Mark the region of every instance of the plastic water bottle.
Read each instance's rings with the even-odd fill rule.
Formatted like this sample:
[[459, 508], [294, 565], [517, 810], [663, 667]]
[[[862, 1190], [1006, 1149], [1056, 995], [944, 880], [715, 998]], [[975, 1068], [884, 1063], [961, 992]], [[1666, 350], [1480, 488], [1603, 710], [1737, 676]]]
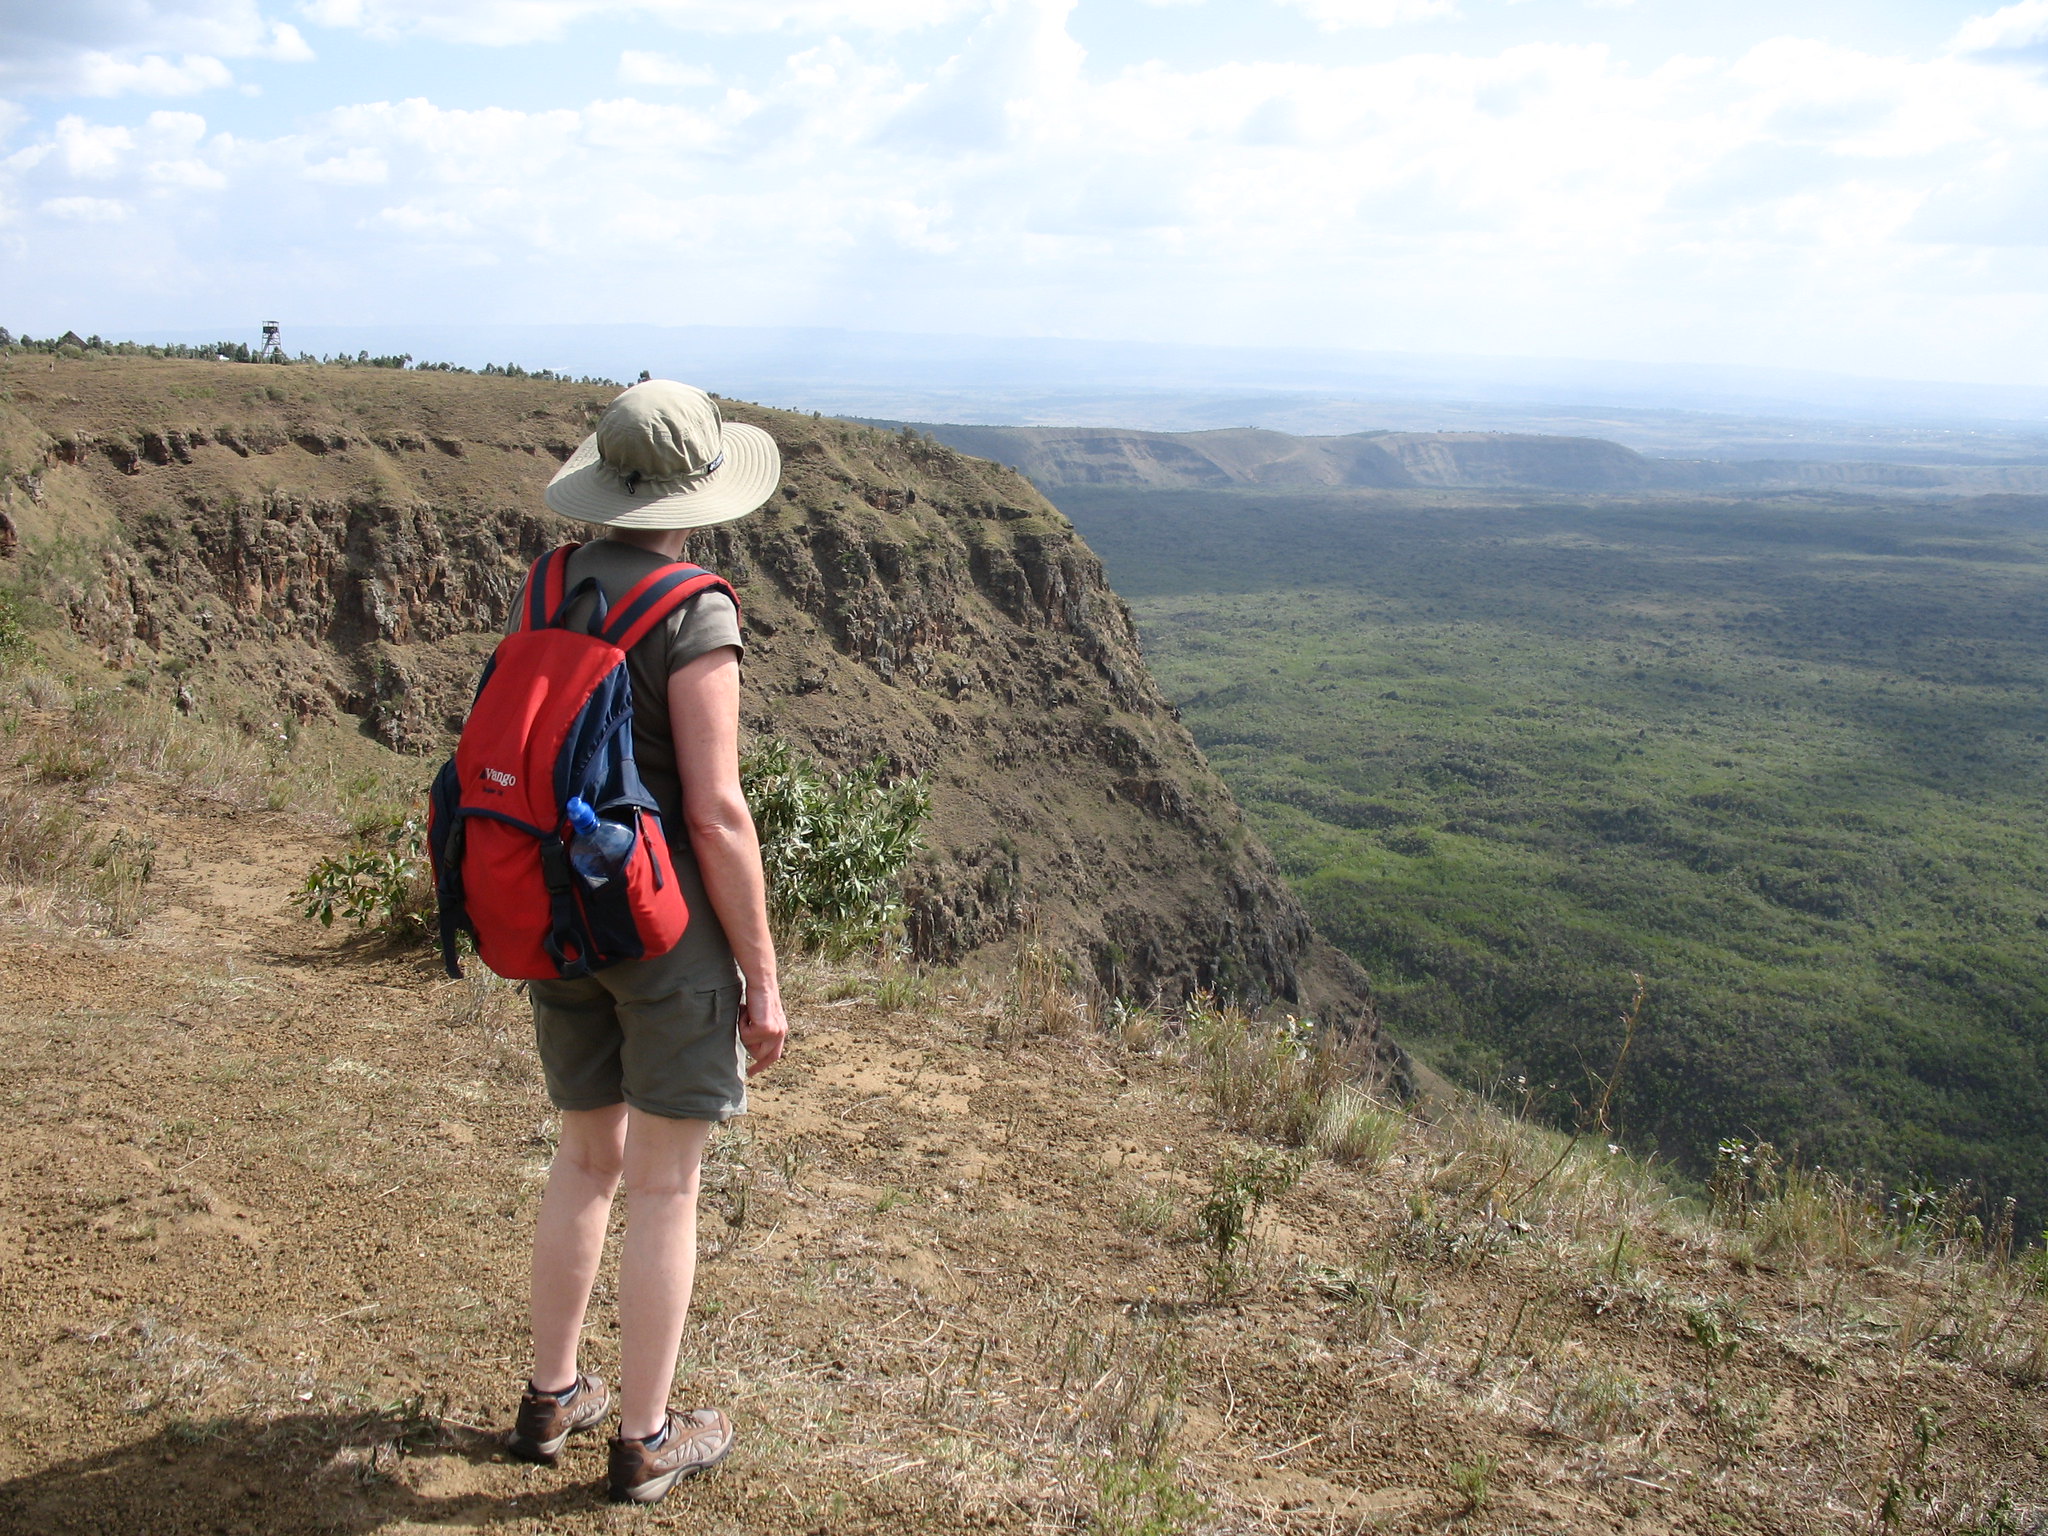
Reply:
[[572, 866], [593, 890], [601, 887], [624, 870], [634, 846], [636, 832], [628, 826], [599, 818], [590, 805], [579, 797], [573, 797], [567, 802], [566, 813], [574, 833], [568, 851]]

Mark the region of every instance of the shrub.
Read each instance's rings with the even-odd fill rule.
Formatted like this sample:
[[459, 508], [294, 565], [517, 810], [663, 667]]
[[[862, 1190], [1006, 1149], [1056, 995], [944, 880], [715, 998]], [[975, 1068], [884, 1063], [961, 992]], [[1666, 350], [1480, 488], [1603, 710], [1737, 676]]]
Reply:
[[1485, 1508], [1490, 1501], [1492, 1480], [1498, 1469], [1498, 1459], [1482, 1453], [1469, 1462], [1451, 1464], [1448, 1470], [1451, 1481], [1465, 1499], [1467, 1511], [1476, 1512]]
[[913, 777], [885, 784], [879, 759], [854, 772], [830, 775], [783, 740], [770, 737], [742, 756], [742, 781], [761, 839], [771, 918], [781, 939], [797, 948], [839, 957], [879, 943], [896, 930], [902, 918], [900, 876], [920, 844], [920, 833], [931, 804], [923, 780]]
[[1214, 1252], [1209, 1274], [1211, 1288], [1220, 1298], [1237, 1289], [1242, 1278], [1239, 1269], [1240, 1252], [1252, 1242], [1257, 1214], [1269, 1201], [1291, 1189], [1305, 1171], [1304, 1155], [1286, 1155], [1269, 1148], [1251, 1147], [1239, 1155], [1224, 1155], [1212, 1170], [1210, 1195], [1195, 1212], [1195, 1223]]
[[305, 916], [330, 927], [338, 915], [358, 927], [403, 942], [422, 942], [434, 931], [436, 910], [424, 848], [424, 832], [418, 820], [409, 818], [389, 829], [384, 849], [358, 846], [341, 855], [322, 859], [315, 865], [301, 888], [301, 909]]
[[1315, 1149], [1335, 1162], [1370, 1172], [1385, 1164], [1398, 1143], [1406, 1122], [1403, 1113], [1377, 1104], [1356, 1089], [1347, 1087], [1336, 1090], [1324, 1103], [1322, 1113], [1310, 1142]]
[[891, 965], [876, 980], [872, 1001], [881, 1012], [890, 1013], [922, 1010], [932, 1002], [932, 989], [927, 977], [912, 967], [905, 965]]

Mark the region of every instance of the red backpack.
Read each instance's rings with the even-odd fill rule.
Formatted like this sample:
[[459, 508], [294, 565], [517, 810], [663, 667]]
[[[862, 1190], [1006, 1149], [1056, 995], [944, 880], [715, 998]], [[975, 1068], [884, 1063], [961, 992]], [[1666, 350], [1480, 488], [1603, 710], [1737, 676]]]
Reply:
[[[657, 804], [638, 775], [633, 756], [631, 681], [625, 654], [690, 598], [711, 589], [739, 599], [722, 577], [679, 561], [645, 577], [611, 609], [595, 579], [563, 593], [572, 543], [541, 556], [526, 578], [519, 627], [501, 640], [485, 668], [454, 756], [440, 771], [431, 790], [429, 835], [444, 964], [457, 977], [456, 935], [467, 930], [487, 967], [506, 979], [576, 978], [623, 960], [663, 954], [680, 940], [690, 915], [675, 878]], [[603, 818], [633, 827], [637, 834], [622, 876], [592, 890], [570, 867], [566, 805], [579, 796]], [[587, 591], [593, 600], [584, 626], [570, 627], [565, 614]]]

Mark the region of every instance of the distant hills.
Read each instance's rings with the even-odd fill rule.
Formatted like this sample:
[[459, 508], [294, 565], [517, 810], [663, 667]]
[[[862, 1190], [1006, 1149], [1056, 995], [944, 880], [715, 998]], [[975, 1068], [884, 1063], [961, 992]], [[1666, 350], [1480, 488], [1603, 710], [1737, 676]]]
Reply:
[[1251, 428], [1172, 433], [1117, 428], [909, 423], [950, 447], [1011, 466], [1045, 490], [1083, 486], [1216, 490], [1234, 487], [1285, 490], [1354, 488], [1539, 491], [1600, 493], [1658, 491], [1723, 493], [1805, 488], [1928, 493], [2048, 493], [2048, 464], [1920, 464], [1842, 460], [1725, 460], [1655, 458], [1600, 438], [1504, 432], [1366, 432], [1336, 436], [1305, 436]]
[[[1669, 458], [1843, 460], [1917, 464], [2048, 464], [2048, 387], [1877, 379], [1799, 370], [1568, 359], [1504, 358], [1030, 337], [940, 335], [810, 326], [311, 324], [286, 314], [283, 339], [291, 352], [401, 354], [476, 367], [495, 362], [631, 381], [644, 369], [741, 399], [840, 416], [1009, 425], [1129, 427], [1172, 434], [1249, 427], [1306, 435], [1341, 435], [1369, 429], [1408, 432], [1504, 432], [1601, 438]], [[156, 330], [137, 339], [210, 343], [234, 334], [258, 342], [258, 315], [221, 317], [200, 330]], [[66, 316], [31, 330], [108, 329], [91, 316]]]

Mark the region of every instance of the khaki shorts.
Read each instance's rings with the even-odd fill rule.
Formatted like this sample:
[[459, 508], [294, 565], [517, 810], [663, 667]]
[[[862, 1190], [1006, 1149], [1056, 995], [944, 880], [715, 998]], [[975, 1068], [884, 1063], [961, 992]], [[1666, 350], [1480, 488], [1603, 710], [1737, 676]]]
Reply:
[[529, 988], [547, 1093], [560, 1110], [594, 1110], [624, 1102], [640, 1110], [666, 1117], [722, 1122], [747, 1110], [745, 1080], [737, 1028], [741, 994], [739, 980], [707, 989], [702, 965], [684, 966], [674, 953], [649, 959], [619, 962], [585, 978], [536, 980]]

